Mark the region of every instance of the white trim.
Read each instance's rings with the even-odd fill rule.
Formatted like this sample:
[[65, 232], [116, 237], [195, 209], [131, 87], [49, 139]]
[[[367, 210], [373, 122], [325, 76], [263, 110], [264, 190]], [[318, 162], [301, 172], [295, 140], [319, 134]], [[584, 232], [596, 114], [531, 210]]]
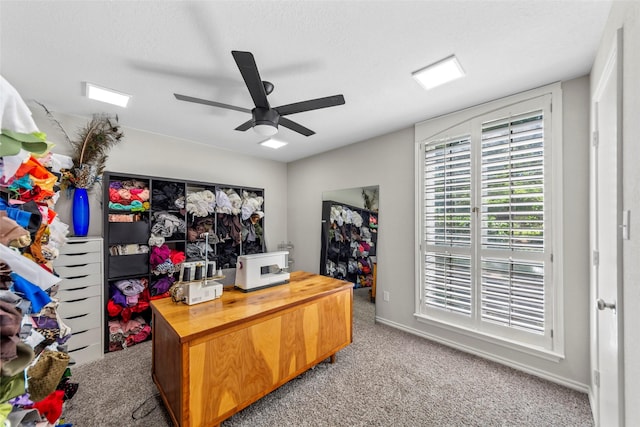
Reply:
[[456, 325], [446, 322], [441, 319], [415, 313], [414, 316], [417, 321], [459, 334], [480, 340], [512, 350], [521, 352], [531, 356], [537, 357], [557, 363], [564, 360], [564, 355], [559, 353], [553, 352], [540, 347], [531, 346], [518, 341], [513, 340], [483, 331], [461, 325]]
[[515, 369], [580, 392], [588, 393], [588, 385], [538, 369], [535, 369], [530, 366], [519, 363], [513, 360], [497, 356], [494, 354], [481, 351], [474, 347], [463, 345], [458, 342], [445, 339], [439, 336], [430, 334], [423, 331], [408, 327], [404, 325], [376, 316], [374, 320], [378, 323], [424, 338], [467, 353], [472, 354]]
[[552, 242], [552, 253], [553, 259], [551, 263], [553, 270], [552, 282], [554, 287], [553, 326], [554, 335], [553, 342], [553, 351], [564, 354], [565, 344], [564, 305], [564, 233], [563, 222], [564, 218], [563, 195], [564, 184], [563, 173], [563, 149], [564, 145], [563, 138], [563, 100], [561, 84], [551, 86], [551, 113], [552, 119], [551, 123], [552, 141], [551, 153], [552, 161], [552, 195], [553, 217], [551, 222]]

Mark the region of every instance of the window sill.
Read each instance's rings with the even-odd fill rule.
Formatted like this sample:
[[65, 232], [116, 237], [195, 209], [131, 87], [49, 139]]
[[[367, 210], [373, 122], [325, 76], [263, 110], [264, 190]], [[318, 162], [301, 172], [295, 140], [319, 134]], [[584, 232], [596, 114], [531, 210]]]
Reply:
[[428, 324], [439, 328], [496, 345], [532, 356], [558, 363], [565, 358], [564, 353], [545, 349], [531, 345], [528, 345], [501, 337], [481, 332], [473, 329], [447, 323], [441, 320], [414, 312], [414, 316], [418, 322]]

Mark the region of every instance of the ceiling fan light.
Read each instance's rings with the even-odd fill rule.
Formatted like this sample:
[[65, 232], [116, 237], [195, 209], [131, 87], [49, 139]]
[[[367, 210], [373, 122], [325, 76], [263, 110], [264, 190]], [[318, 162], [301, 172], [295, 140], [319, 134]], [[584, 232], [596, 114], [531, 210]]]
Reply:
[[278, 131], [277, 126], [276, 126], [272, 124], [263, 123], [259, 124], [255, 124], [253, 128], [254, 131], [258, 134], [262, 136], [271, 136], [275, 135]]

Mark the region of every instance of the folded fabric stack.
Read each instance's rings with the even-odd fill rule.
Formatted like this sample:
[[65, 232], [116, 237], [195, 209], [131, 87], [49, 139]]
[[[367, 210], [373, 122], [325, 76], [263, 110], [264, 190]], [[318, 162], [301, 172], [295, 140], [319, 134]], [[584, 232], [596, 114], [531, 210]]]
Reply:
[[187, 197], [186, 210], [190, 214], [197, 217], [205, 217], [214, 213], [216, 205], [216, 196], [209, 190], [204, 190], [202, 191], [189, 193]]
[[150, 295], [151, 299], [160, 298], [169, 296], [168, 291], [173, 284], [176, 280], [175, 276], [169, 275], [162, 276], [153, 278], [150, 288]]
[[242, 216], [243, 221], [250, 219], [252, 215], [257, 214], [261, 219], [264, 215], [262, 211], [262, 206], [264, 202], [264, 198], [252, 192], [243, 191], [241, 210]]
[[149, 246], [141, 244], [121, 244], [119, 245], [113, 245], [109, 247], [109, 251], [110, 255], [115, 256], [128, 255], [143, 254], [149, 252]]
[[[149, 308], [150, 295], [148, 287], [148, 280], [145, 278], [137, 279], [123, 279], [110, 284], [109, 289], [110, 297], [107, 306], [107, 311], [111, 321], [128, 322], [137, 314], [144, 312]], [[117, 336], [110, 336], [109, 351], [120, 350], [124, 348], [123, 341]]]
[[197, 241], [199, 242], [187, 243], [185, 253], [187, 261], [196, 261], [205, 259], [205, 255], [210, 260], [216, 260], [218, 256], [214, 257], [214, 249], [211, 244], [207, 245], [205, 241]]
[[150, 206], [149, 199], [150, 196], [148, 187], [145, 182], [134, 180], [125, 180], [123, 181], [114, 181], [109, 184], [109, 209], [125, 211], [138, 212], [149, 210]]
[[184, 252], [169, 248], [166, 244], [153, 247], [150, 256], [150, 263], [152, 268], [152, 272], [156, 275], [167, 274], [172, 274], [180, 271], [180, 266], [185, 260], [185, 256]]
[[349, 208], [345, 206], [337, 205], [333, 205], [331, 208], [330, 217], [330, 221], [337, 224], [339, 226], [346, 224], [353, 224], [357, 227], [361, 227], [363, 222], [363, 218], [358, 212], [354, 211]]
[[50, 145], [46, 140], [46, 136], [37, 129], [29, 110], [13, 87], [0, 75], [0, 336], [0, 425], [21, 426], [52, 425], [59, 423], [65, 402], [75, 394], [79, 385], [69, 381], [71, 359], [66, 350], [66, 341], [71, 337], [71, 331], [58, 314], [57, 283], [61, 280], [53, 274], [53, 261], [58, 257], [59, 249], [67, 242], [68, 226], [60, 221], [53, 207], [59, 196], [58, 180], [62, 169], [69, 169], [73, 164], [70, 157], [49, 153]]
[[184, 234], [186, 231], [186, 224], [183, 218], [179, 218], [179, 217], [166, 211], [158, 211], [153, 214], [154, 218], [151, 230], [152, 235], [167, 238], [171, 238], [178, 234]]
[[160, 182], [153, 187], [152, 202], [154, 209], [151, 231], [151, 235], [148, 242], [151, 248], [150, 255], [150, 263], [153, 275], [152, 282], [149, 290], [151, 299], [160, 298], [168, 296], [168, 290], [175, 281], [174, 273], [181, 271], [180, 266], [186, 259], [185, 252], [172, 249], [165, 244], [165, 240], [175, 239], [179, 240], [183, 238], [187, 232], [186, 222], [183, 218], [185, 210], [192, 213], [201, 211], [213, 211], [215, 203], [214, 195], [210, 192], [202, 192], [196, 195], [190, 195], [185, 204], [184, 186], [171, 182]]
[[216, 190], [216, 212], [231, 215], [236, 215], [240, 214], [242, 207], [242, 200], [235, 190], [230, 188], [226, 189], [220, 189]]
[[173, 182], [167, 182], [165, 183], [159, 182], [156, 184], [154, 183], [152, 195], [152, 203], [155, 209], [165, 210], [169, 211], [176, 210], [181, 210], [185, 208], [184, 186], [178, 184]]
[[151, 332], [151, 328], [142, 317], [138, 316], [133, 319], [126, 321], [122, 319], [118, 320], [109, 320], [108, 324], [110, 337], [110, 348], [119, 349], [126, 348], [146, 340], [149, 336]]
[[186, 209], [189, 214], [188, 218], [187, 237], [188, 242], [185, 251], [187, 260], [194, 261], [205, 259], [205, 255], [210, 260], [216, 260], [215, 253], [212, 245], [218, 244], [219, 240], [214, 228], [216, 207], [216, 196], [210, 189], [201, 191], [189, 193], [187, 197], [187, 205]]
[[243, 227], [242, 230], [243, 254], [250, 254], [261, 253], [264, 249], [264, 239], [261, 221], [264, 216], [262, 209], [264, 198], [252, 192], [243, 191], [241, 215]]
[[240, 244], [242, 239], [242, 224], [239, 217], [236, 215], [224, 215], [218, 220], [217, 229], [217, 236], [220, 242], [224, 242], [229, 241], [235, 246]]
[[141, 214], [139, 213], [132, 214], [134, 213], [130, 214], [109, 214], [108, 217], [108, 221], [111, 222], [129, 223], [136, 222], [142, 220]]

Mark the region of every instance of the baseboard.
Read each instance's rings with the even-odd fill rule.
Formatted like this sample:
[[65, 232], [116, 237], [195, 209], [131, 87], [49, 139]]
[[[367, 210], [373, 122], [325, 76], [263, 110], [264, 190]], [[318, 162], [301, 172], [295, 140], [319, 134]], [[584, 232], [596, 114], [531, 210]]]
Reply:
[[596, 403], [595, 399], [594, 391], [592, 387], [589, 387], [588, 394], [589, 401], [591, 409], [594, 425], [597, 425], [596, 418], [597, 417], [596, 410], [593, 408], [596, 408]]
[[376, 316], [374, 321], [406, 332], [447, 346], [452, 348], [490, 360], [515, 369], [544, 379], [571, 389], [588, 394], [589, 390], [588, 385], [563, 377], [522, 364], [512, 360], [479, 350], [473, 347], [466, 346], [454, 341], [450, 340], [416, 329]]

